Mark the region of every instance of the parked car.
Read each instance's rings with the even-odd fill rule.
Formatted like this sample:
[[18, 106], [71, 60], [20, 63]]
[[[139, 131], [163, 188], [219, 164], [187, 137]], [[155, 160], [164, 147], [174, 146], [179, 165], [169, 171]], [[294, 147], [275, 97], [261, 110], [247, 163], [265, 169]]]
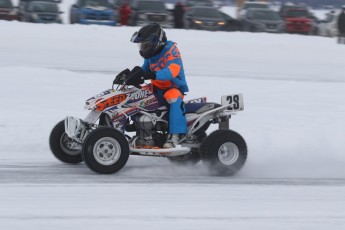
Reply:
[[337, 24], [338, 18], [338, 14], [335, 13], [335, 11], [330, 11], [332, 12], [327, 13], [325, 19], [320, 21], [320, 22], [318, 25], [318, 30], [317, 28], [318, 35], [323, 36], [332, 37], [337, 36], [338, 32]]
[[238, 9], [237, 14], [237, 18], [238, 20], [242, 20], [248, 9], [258, 8], [261, 9], [269, 9], [269, 7], [268, 3], [264, 2], [246, 2]]
[[117, 23], [117, 12], [114, 8], [114, 5], [108, 0], [77, 0], [77, 2], [71, 6], [70, 13], [70, 23], [72, 24], [76, 23], [83, 24], [93, 24], [104, 25], [115, 26]]
[[0, 0], [0, 20], [18, 20], [17, 8], [13, 6], [11, 0]]
[[137, 26], [144, 26], [151, 23], [157, 23], [161, 25], [162, 27], [167, 28], [172, 28], [173, 26], [173, 17], [172, 12], [170, 12], [167, 8], [165, 4], [162, 0], [137, 0], [133, 5], [132, 13], [130, 21], [130, 25]]
[[284, 5], [280, 8], [279, 12], [280, 16], [285, 19], [286, 26], [285, 31], [289, 33], [315, 34], [317, 30], [318, 19], [310, 12], [307, 6], [303, 5]]
[[311, 20], [312, 26], [312, 30], [311, 34], [316, 35], [318, 35], [318, 25], [319, 25], [321, 21], [320, 20], [315, 14], [310, 11], [309, 12], [308, 18], [312, 19]]
[[23, 1], [23, 0], [20, 2], [19, 9], [19, 17], [20, 21], [26, 22], [39, 23], [62, 23], [62, 21], [61, 14], [64, 13], [59, 10], [59, 6], [60, 0], [55, 1], [53, 0], [27, 0]]
[[219, 11], [226, 23], [225, 28], [226, 31], [240, 31], [242, 28], [241, 22], [240, 22], [229, 15], [221, 11]]
[[221, 30], [227, 30], [227, 23], [223, 15], [217, 8], [211, 7], [201, 6], [197, 6], [199, 7], [194, 7], [190, 8], [185, 16], [185, 24], [187, 29], [212, 30], [210, 31]]
[[312, 34], [314, 26], [313, 21], [309, 16], [310, 16], [309, 12], [305, 9], [296, 8], [292, 8], [287, 10], [284, 14], [285, 24], [285, 31], [289, 33], [295, 33]]
[[214, 2], [211, 0], [186, 0], [185, 3], [186, 6], [188, 7], [203, 6], [208, 6], [212, 7], [214, 6]]
[[288, 4], [286, 5], [282, 5], [279, 10], [279, 14], [282, 18], [286, 17], [287, 11], [289, 10], [293, 10], [291, 9], [295, 10], [297, 9], [304, 10], [308, 11], [308, 8], [307, 7], [303, 5]]
[[242, 21], [243, 31], [258, 32], [263, 32], [280, 33], [284, 32], [285, 26], [284, 20], [280, 17], [278, 13], [272, 10], [268, 9], [266, 9], [253, 8], [247, 10], [245, 15], [244, 16]]

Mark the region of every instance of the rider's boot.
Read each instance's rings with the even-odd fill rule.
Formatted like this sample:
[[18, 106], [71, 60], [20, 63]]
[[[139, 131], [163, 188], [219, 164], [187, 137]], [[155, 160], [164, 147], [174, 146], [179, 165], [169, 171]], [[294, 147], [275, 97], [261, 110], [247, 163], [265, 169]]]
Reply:
[[163, 146], [163, 148], [175, 148], [179, 141], [179, 134], [170, 134], [167, 141], [166, 142]]

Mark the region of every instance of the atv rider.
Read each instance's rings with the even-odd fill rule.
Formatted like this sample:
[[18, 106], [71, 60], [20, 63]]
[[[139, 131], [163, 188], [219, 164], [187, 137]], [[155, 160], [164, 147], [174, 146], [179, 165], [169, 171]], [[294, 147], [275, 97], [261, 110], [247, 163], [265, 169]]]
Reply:
[[185, 114], [185, 109], [183, 101], [184, 93], [189, 92], [185, 77], [183, 65], [179, 50], [174, 42], [167, 40], [166, 34], [159, 24], [154, 23], [145, 26], [132, 35], [131, 42], [139, 44], [139, 53], [144, 59], [144, 63], [141, 68], [144, 72], [143, 77], [146, 80], [151, 79], [153, 89], [152, 89], [158, 100], [165, 104], [169, 109], [169, 138], [162, 148], [173, 148], [178, 144], [180, 136], [187, 133], [187, 124]]
[[337, 23], [338, 31], [338, 43], [341, 44], [345, 44], [345, 5], [343, 5], [342, 8], [342, 10], [338, 17]]

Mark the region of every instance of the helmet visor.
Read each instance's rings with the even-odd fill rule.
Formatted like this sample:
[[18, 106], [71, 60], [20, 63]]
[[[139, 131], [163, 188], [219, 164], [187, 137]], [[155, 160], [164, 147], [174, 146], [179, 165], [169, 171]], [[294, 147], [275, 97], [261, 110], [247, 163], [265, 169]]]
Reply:
[[134, 43], [136, 43], [140, 42], [141, 39], [138, 32], [135, 32], [132, 36], [130, 41]]
[[140, 51], [145, 53], [149, 51], [152, 47], [153, 46], [152, 42], [147, 41], [143, 41], [139, 43], [138, 42], [139, 49]]

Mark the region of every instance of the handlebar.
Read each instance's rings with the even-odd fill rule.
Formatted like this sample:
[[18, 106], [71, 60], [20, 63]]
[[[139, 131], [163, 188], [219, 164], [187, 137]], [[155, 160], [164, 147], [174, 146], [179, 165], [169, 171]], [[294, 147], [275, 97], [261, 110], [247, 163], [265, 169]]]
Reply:
[[128, 68], [120, 72], [115, 78], [113, 82], [112, 88], [114, 88], [114, 84], [123, 85], [130, 85], [134, 86], [138, 88], [141, 88], [140, 84], [143, 84], [145, 80], [143, 77], [144, 73], [144, 72], [141, 67], [137, 66], [136, 66], [130, 71]]

